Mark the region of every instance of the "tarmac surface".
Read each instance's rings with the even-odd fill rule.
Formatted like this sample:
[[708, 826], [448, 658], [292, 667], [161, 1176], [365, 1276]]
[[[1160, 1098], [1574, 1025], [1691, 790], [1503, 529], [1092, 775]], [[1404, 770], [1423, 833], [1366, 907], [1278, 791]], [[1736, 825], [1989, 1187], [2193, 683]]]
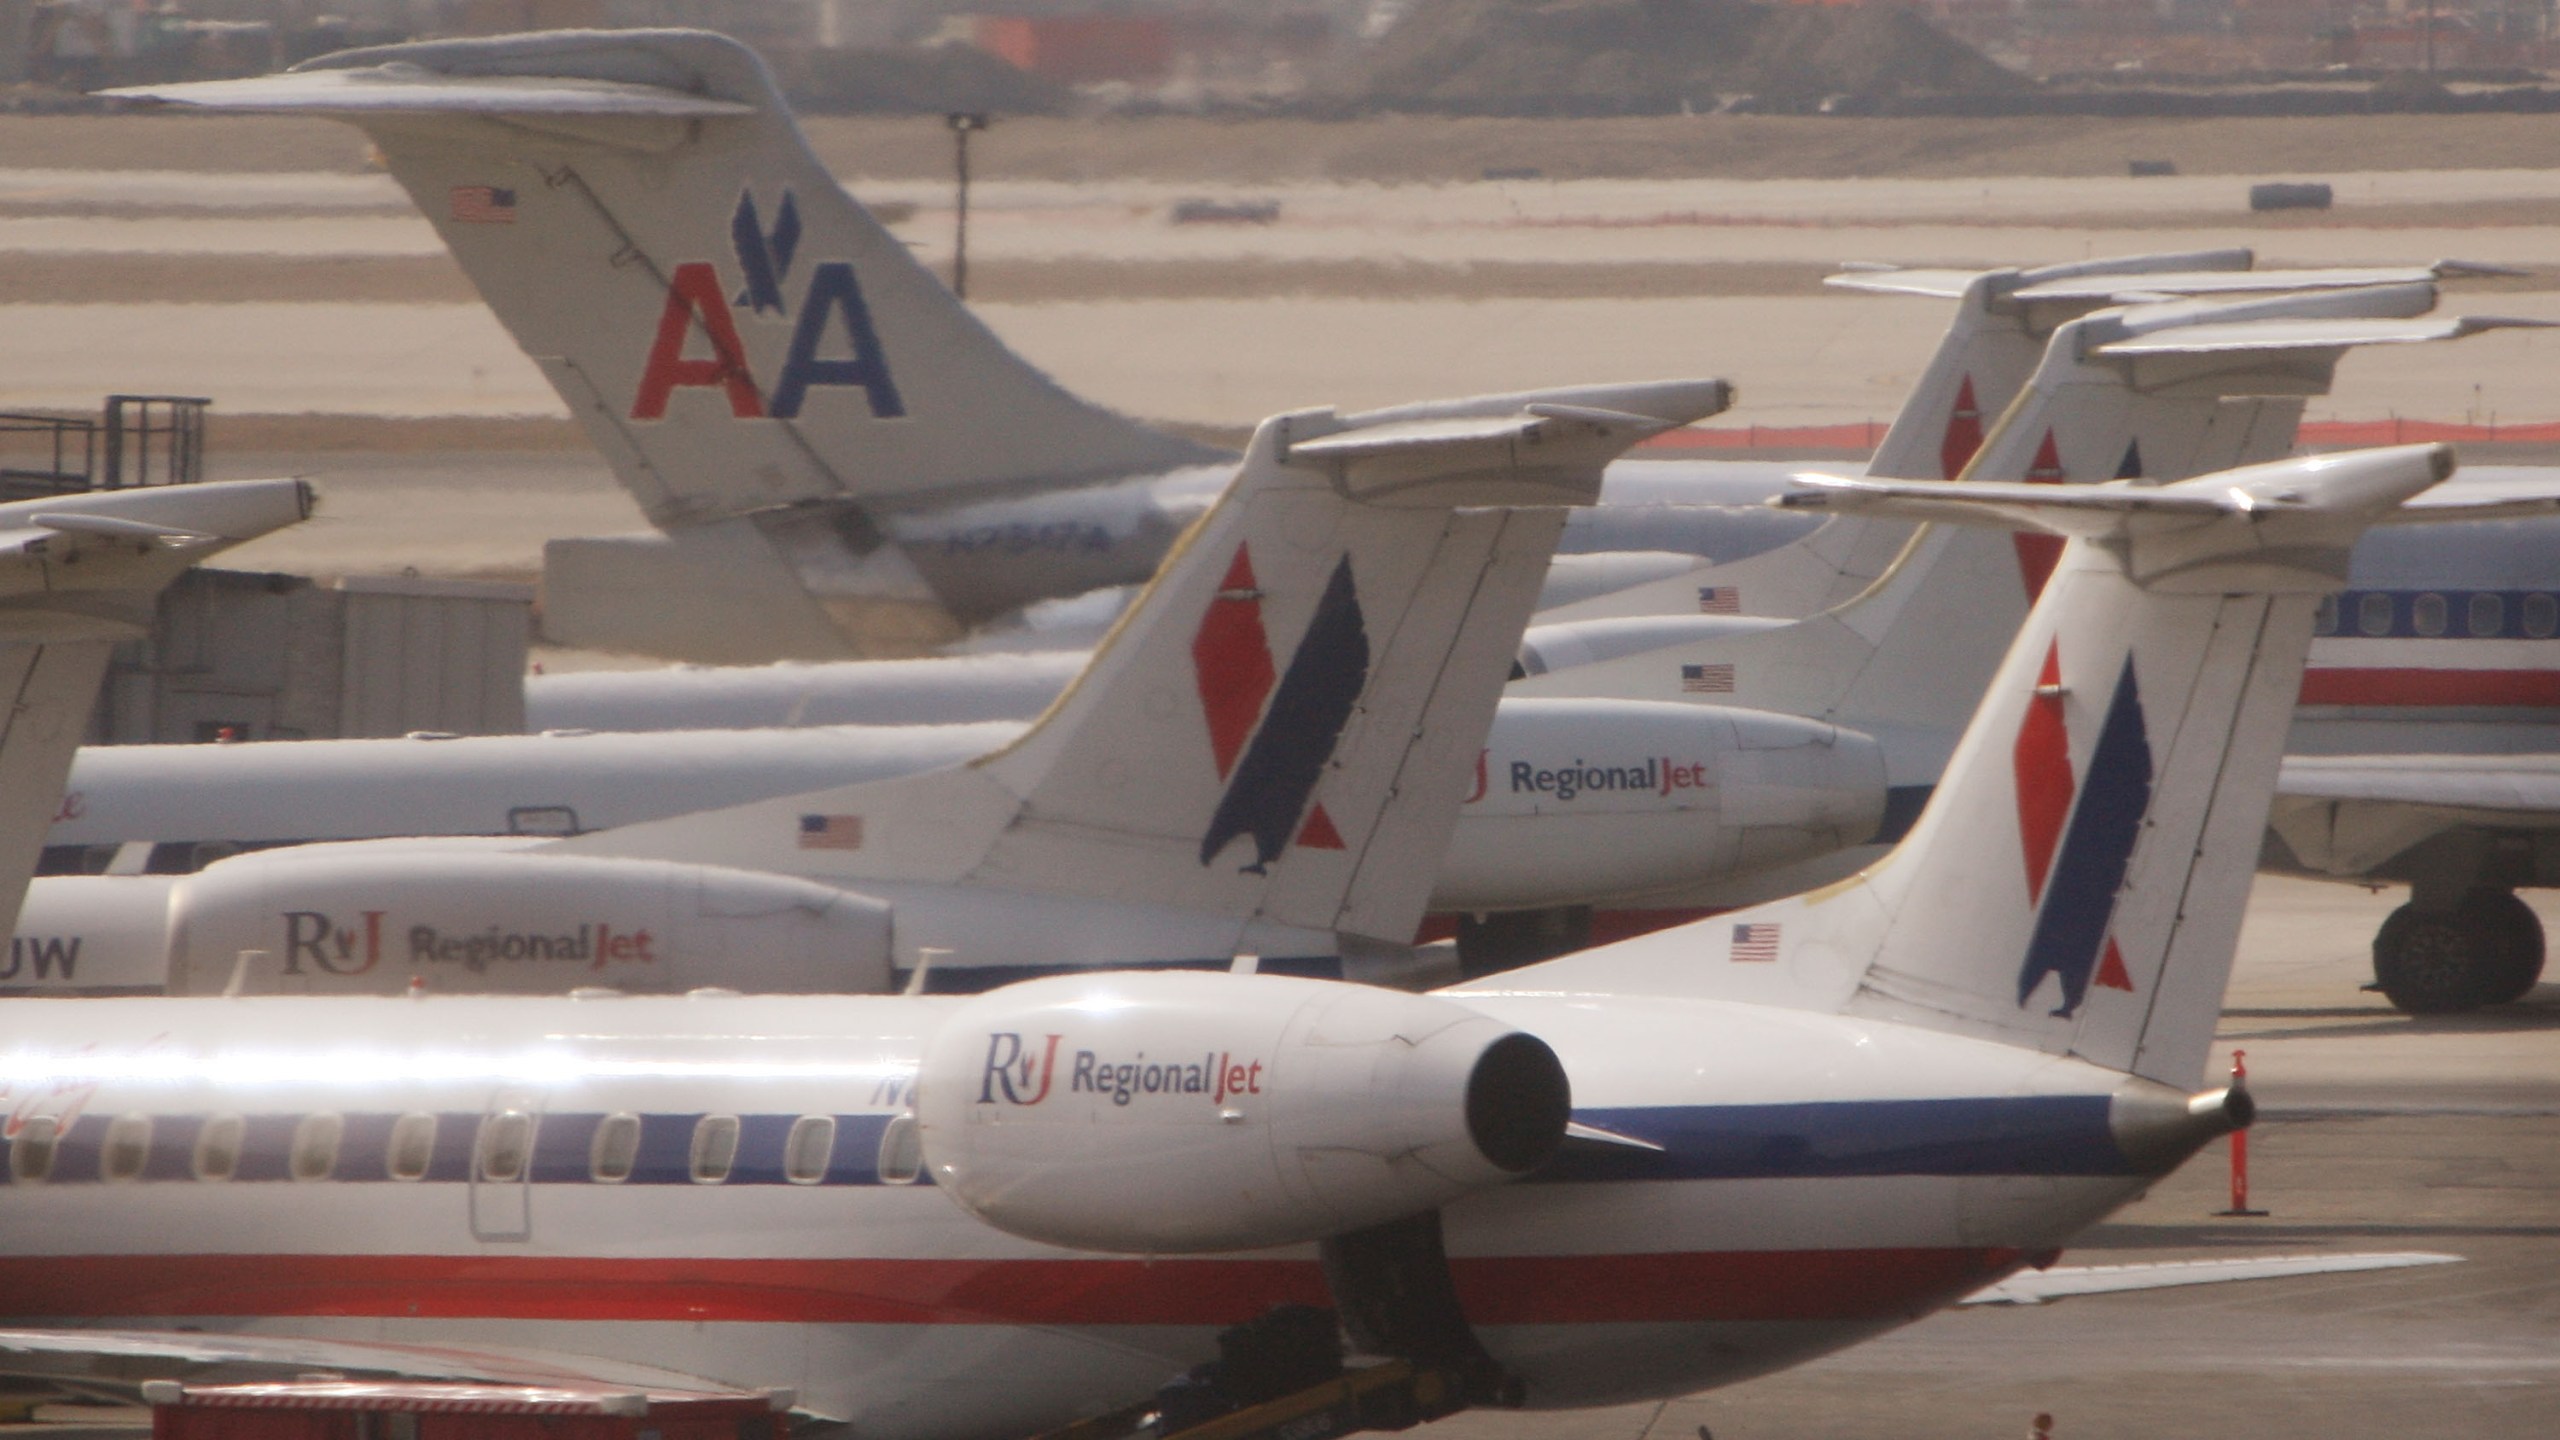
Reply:
[[[989, 182], [972, 192], [971, 258], [991, 270], [1048, 273], [1031, 300], [986, 297], [980, 311], [998, 334], [1077, 391], [1138, 416], [1232, 427], [1303, 405], [1369, 406], [1483, 391], [1684, 374], [1726, 376], [1742, 387], [1732, 422], [1790, 425], [1889, 419], [1947, 319], [1942, 302], [1825, 293], [1813, 283], [1823, 267], [1849, 261], [1975, 267], [2250, 244], [2268, 264], [2414, 263], [2453, 257], [2535, 269], [2535, 278], [2451, 287], [2446, 309], [2560, 321], [2560, 170], [2337, 173], [2338, 209], [2308, 218], [2252, 215], [2242, 177], [1497, 182], [1224, 186], [1138, 180]], [[0, 389], [16, 407], [87, 408], [108, 391], [213, 394], [226, 412], [562, 416], [560, 402], [485, 307], [459, 298], [436, 236], [386, 176], [307, 172], [236, 176], [0, 169], [0, 256], [115, 263], [97, 289], [0, 305], [18, 343], [0, 356]], [[2559, 414], [2560, 336], [2509, 330], [2438, 348], [2384, 347], [2354, 356], [2311, 417], [2539, 420]], [[921, 261], [946, 268], [953, 224], [942, 185], [854, 178], [856, 192], [883, 206]], [[233, 294], [243, 263], [288, 270], [320, 259], [415, 265], [390, 298], [344, 297], [315, 273], [299, 295], [288, 272]], [[1198, 195], [1276, 200], [1280, 218], [1268, 225], [1175, 225], [1171, 207]], [[1235, 288], [1208, 298], [1150, 299], [1147, 275], [1230, 266]], [[1305, 292], [1308, 266], [1363, 271], [1357, 297]], [[1409, 297], [1394, 296], [1398, 268], [1428, 279]], [[1551, 294], [1559, 280], [1594, 293]]]

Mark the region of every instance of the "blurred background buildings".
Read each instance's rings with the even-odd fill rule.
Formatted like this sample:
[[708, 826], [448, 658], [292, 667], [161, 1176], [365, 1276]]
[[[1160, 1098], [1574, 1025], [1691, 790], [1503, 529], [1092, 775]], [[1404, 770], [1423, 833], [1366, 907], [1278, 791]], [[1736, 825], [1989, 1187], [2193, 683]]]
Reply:
[[2537, 108], [2559, 0], [1691, 0], [0, 0], [0, 76], [19, 108], [40, 108], [97, 85], [255, 73], [355, 44], [548, 28], [689, 25], [724, 30], [761, 48], [800, 104], [816, 111], [1287, 109], [1325, 113], [1402, 109], [1471, 113], [1655, 113], [1728, 109], [2009, 113], [2054, 109], [2139, 112], [2199, 105], [2256, 113], [2344, 108]]

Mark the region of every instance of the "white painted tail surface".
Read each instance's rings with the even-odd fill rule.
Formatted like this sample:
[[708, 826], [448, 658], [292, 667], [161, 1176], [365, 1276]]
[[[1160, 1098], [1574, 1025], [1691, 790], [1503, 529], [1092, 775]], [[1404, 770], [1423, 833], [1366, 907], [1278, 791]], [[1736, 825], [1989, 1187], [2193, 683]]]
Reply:
[[[2324, 394], [2338, 355], [2351, 345], [2452, 336], [2387, 333], [2250, 354], [2234, 343], [2168, 377], [2165, 357], [2100, 356], [2096, 346], [2161, 329], [2318, 317], [2394, 317], [2422, 314], [2433, 304], [2435, 275], [2469, 269], [2458, 265], [2255, 271], [2250, 250], [2233, 249], [2117, 257], [2031, 269], [1976, 272], [1883, 270], [1837, 274], [1825, 283], [1853, 291], [1954, 300], [1950, 323], [1863, 473], [1880, 479], [2106, 479], [2134, 475], [2163, 482], [2290, 454], [2303, 395]], [[1845, 604], [1884, 575], [1911, 536], [1908, 526], [1840, 516], [1804, 541], [1701, 574], [1738, 613], [1795, 618]], [[1621, 595], [1552, 617], [1563, 621], [1642, 612], [1637, 596]], [[2021, 545], [2049, 566], [2052, 550], [2029, 536]], [[2140, 297], [2212, 296], [2115, 308]], [[1677, 596], [1672, 586], [1653, 586], [1646, 597]]]
[[0, 897], [0, 914], [14, 918], [57, 808], [74, 751], [84, 737], [106, 663], [115, 644], [147, 634], [159, 591], [196, 560], [301, 519], [309, 512], [310, 492], [300, 481], [274, 480], [120, 490], [0, 504], [0, 701]]
[[1869, 872], [1828, 889], [1519, 971], [1487, 987], [1713, 994], [1886, 1018], [2064, 1054], [2184, 1087], [2201, 1080], [2320, 597], [2342, 586], [2348, 551], [2361, 531], [2451, 472], [2446, 447], [2407, 447], [2290, 461], [2155, 488], [1832, 482], [1831, 506], [1906, 518], [2001, 523], [2077, 537], [2002, 665], [1923, 818], [1899, 847]]
[[[1531, 396], [1407, 409], [1357, 428], [1326, 410], [1278, 417], [1260, 426], [1235, 485], [1179, 547], [1059, 701], [1013, 746], [960, 768], [589, 836], [563, 846], [592, 853], [722, 857], [726, 863], [845, 879], [965, 884], [1152, 904], [1405, 943], [1415, 928], [1564, 516], [1556, 506], [1592, 502], [1603, 465], [1633, 442], [1721, 406], [1724, 386], [1711, 381], [1570, 391], [1562, 404]], [[803, 840], [814, 824], [842, 843]]]
[[[2530, 322], [2484, 317], [2417, 318], [2435, 304], [2434, 285], [2424, 281], [2226, 300], [2170, 302], [2109, 309], [2058, 325], [2039, 365], [1964, 471], [1966, 480], [2067, 484], [2128, 480], [2161, 483], [2280, 458], [2292, 452], [2304, 396], [2326, 393], [2340, 357], [2359, 345], [2434, 342]], [[1521, 694], [1596, 694], [1645, 699], [1696, 698], [1691, 671], [1714, 672], [1713, 703], [1778, 710], [1862, 729], [1883, 741], [1893, 784], [1930, 784], [2060, 552], [2062, 541], [2048, 534], [1921, 530], [1866, 514], [1840, 514], [1819, 532], [1842, 546], [1868, 543], [1859, 536], [1897, 539], [1892, 562], [1862, 594], [1822, 614], [1785, 627], [1714, 633], [1720, 621], [1699, 617], [1700, 638], [1668, 645], [1658, 630], [1598, 621], [1572, 627], [1582, 653], [1618, 657], [1539, 674], [1516, 687]], [[1561, 627], [1541, 623], [1523, 641], [1533, 660]]]
[[1156, 472], [1216, 455], [1077, 399], [1010, 351], [819, 165], [756, 54], [727, 37], [693, 30], [564, 31], [342, 51], [262, 79], [151, 87], [124, 93], [205, 108], [325, 115], [361, 126], [502, 322], [549, 379], [651, 519], [666, 529], [845, 496], [892, 509], [900, 500], [988, 497], [1034, 482], [1062, 485]]

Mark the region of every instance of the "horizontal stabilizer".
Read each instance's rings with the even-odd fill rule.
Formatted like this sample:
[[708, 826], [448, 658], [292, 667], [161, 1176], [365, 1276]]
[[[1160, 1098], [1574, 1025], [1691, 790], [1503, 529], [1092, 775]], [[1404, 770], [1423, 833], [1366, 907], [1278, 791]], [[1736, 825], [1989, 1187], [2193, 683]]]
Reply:
[[2131, 532], [2143, 517], [2201, 519], [2221, 515], [2263, 518], [2285, 513], [2357, 516], [2360, 526], [2449, 477], [2455, 464], [2450, 445], [2413, 445], [2324, 455], [2253, 466], [2159, 487], [2120, 482], [2081, 486], [2056, 486], [2031, 482], [1890, 482], [1808, 474], [1793, 477], [1813, 489], [1787, 492], [1770, 500], [1777, 507], [1839, 510], [2041, 531], [2068, 537], [2098, 538]]
[[2103, 276], [2077, 277], [2033, 283], [2012, 292], [2012, 299], [2037, 302], [2094, 300], [2103, 302], [2137, 288], [2155, 293], [2195, 296], [2352, 288], [2430, 282], [2444, 278], [2523, 273], [2453, 260], [2422, 266], [2344, 267], [2189, 272], [2135, 278], [2138, 284]]
[[[2207, 250], [2133, 255], [2064, 263], [2012, 272], [2018, 286], [2066, 286], [2085, 281], [2088, 297], [2109, 297], [2132, 282], [2126, 277], [2181, 276], [2197, 273], [2249, 272], [2255, 253], [2247, 248], [2219, 248]], [[2001, 272], [1965, 269], [1854, 264], [1823, 280], [1835, 289], [1958, 300], [1981, 277]], [[2173, 282], [2166, 287], [2169, 293], [2183, 293], [2184, 287]]]
[[2120, 481], [2079, 487], [2015, 482], [1890, 482], [1799, 476], [1811, 488], [1772, 498], [1777, 507], [1846, 510], [1908, 519], [2003, 527], [2098, 541], [2123, 550], [2126, 573], [2140, 586], [2200, 594], [2228, 586], [2267, 593], [2333, 589], [2343, 579], [2346, 553], [2354, 538], [2454, 472], [2455, 458], [2450, 445], [2417, 445], [2316, 456], [2245, 467], [2153, 488]]
[[1365, 417], [1346, 417], [1351, 428], [1285, 444], [1284, 464], [1325, 467], [1346, 498], [1384, 506], [1573, 505], [1596, 502], [1601, 465], [1644, 438], [1719, 412], [1730, 399], [1730, 388], [1720, 381], [1695, 381], [1500, 397], [1505, 408], [1490, 414], [1482, 401], [1455, 401], [1446, 407], [1414, 406]]
[[[43, 605], [46, 616], [39, 623], [20, 613], [6, 622], [11, 638], [128, 637], [139, 632], [161, 588], [190, 561], [304, 519], [312, 506], [311, 490], [301, 481], [281, 479], [101, 491], [0, 505], [0, 597], [13, 605]], [[98, 597], [93, 604], [69, 605], [62, 597], [84, 593]]]
[[2239, 1281], [2347, 1273], [2459, 1263], [2466, 1257], [2434, 1252], [2374, 1252], [2362, 1253], [2288, 1255], [2085, 1266], [2062, 1266], [2023, 1271], [1973, 1293], [1958, 1303], [1965, 1306], [2006, 1305], [2038, 1305], [2078, 1295], [2117, 1293]]
[[347, 117], [408, 113], [465, 113], [595, 117], [619, 116], [686, 119], [753, 114], [756, 106], [648, 84], [553, 76], [456, 76], [397, 61], [352, 67], [342, 65], [350, 56], [336, 56], [271, 76], [107, 90], [107, 97], [181, 104], [192, 108], [259, 113], [289, 113]]
[[2282, 322], [2260, 321], [2219, 325], [2195, 325], [2134, 336], [2100, 345], [2095, 353], [2109, 357], [2134, 358], [2153, 355], [2176, 355], [2284, 350], [2340, 349], [2368, 345], [2422, 343], [2461, 338], [2493, 330], [2516, 328], [2547, 328], [2559, 322], [2515, 317], [2475, 316], [2447, 316], [2400, 319], [2310, 318]]
[[540, 75], [478, 74], [464, 78], [394, 61], [360, 69], [297, 69], [245, 79], [202, 79], [189, 85], [139, 85], [101, 92], [118, 100], [157, 100], [200, 110], [240, 110], [267, 115], [398, 115], [402, 113], [470, 113], [474, 115], [631, 115], [694, 121], [714, 115], [753, 115], [756, 107], [651, 85], [624, 85], [611, 79], [570, 79]]

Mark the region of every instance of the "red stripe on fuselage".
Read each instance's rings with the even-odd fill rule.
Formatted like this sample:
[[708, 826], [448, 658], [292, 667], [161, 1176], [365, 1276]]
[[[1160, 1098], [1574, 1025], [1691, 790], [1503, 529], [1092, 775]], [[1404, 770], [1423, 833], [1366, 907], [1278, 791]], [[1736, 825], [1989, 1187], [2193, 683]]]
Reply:
[[2473, 707], [2560, 708], [2560, 669], [2506, 670], [2451, 668], [2369, 668], [2321, 667], [2305, 672], [2299, 699], [2305, 705], [2435, 708]]
[[[664, 1259], [518, 1256], [115, 1255], [0, 1258], [0, 1313], [19, 1318], [406, 1318], [587, 1321], [1056, 1325], [1233, 1325], [1283, 1303], [1329, 1304], [1323, 1277], [1313, 1261], [1217, 1259], [1125, 1260]], [[1953, 1299], [2014, 1269], [2018, 1251], [1983, 1248], [1896, 1249], [1467, 1258], [1451, 1262], [1461, 1299], [1472, 1320], [1489, 1325], [1878, 1319], [1904, 1315]]]

